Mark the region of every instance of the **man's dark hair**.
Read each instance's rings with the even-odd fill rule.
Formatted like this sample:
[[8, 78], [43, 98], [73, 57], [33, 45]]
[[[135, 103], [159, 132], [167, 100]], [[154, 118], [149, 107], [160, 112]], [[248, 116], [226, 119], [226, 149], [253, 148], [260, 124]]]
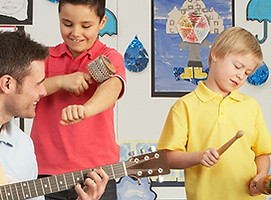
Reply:
[[63, 5], [67, 3], [69, 3], [73, 5], [84, 5], [89, 6], [90, 9], [94, 9], [95, 12], [100, 19], [101, 21], [105, 13], [105, 0], [59, 0], [59, 4], [58, 11], [60, 12]]
[[30, 65], [33, 61], [38, 60], [45, 60], [49, 56], [49, 52], [48, 48], [41, 44], [36, 42], [31, 39], [29, 34], [27, 34], [23, 31], [7, 32], [0, 32], [0, 78], [4, 75], [9, 75], [13, 77], [19, 84], [21, 83], [23, 78], [30, 73], [31, 69]]

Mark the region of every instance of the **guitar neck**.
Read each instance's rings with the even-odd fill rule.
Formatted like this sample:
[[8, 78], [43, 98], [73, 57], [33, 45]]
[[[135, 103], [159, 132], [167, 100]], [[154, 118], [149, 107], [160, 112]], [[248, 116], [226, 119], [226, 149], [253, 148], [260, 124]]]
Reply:
[[[33, 180], [20, 182], [7, 185], [0, 186], [0, 200], [21, 200], [28, 199], [47, 194], [58, 192], [69, 189], [73, 187], [78, 183], [83, 183], [88, 173], [94, 169], [89, 169], [87, 170], [77, 171], [59, 175], [55, 175]], [[123, 177], [128, 175], [136, 178], [140, 178], [154, 176], [158, 175], [169, 174], [170, 172], [167, 159], [165, 150], [159, 150], [161, 151], [154, 152], [147, 154], [136, 156], [129, 159], [128, 161], [105, 166], [101, 167], [108, 175], [110, 180]]]
[[[12, 184], [0, 186], [0, 200], [19, 200], [28, 199], [47, 194], [58, 192], [69, 189], [73, 187], [78, 183], [83, 183], [86, 176], [89, 172], [94, 169], [89, 169], [87, 170], [77, 171], [59, 175], [48, 176], [48, 177], [28, 181], [20, 182]], [[118, 163], [101, 167], [107, 174], [110, 180], [116, 178], [120, 178], [127, 175], [126, 167], [124, 162]]]

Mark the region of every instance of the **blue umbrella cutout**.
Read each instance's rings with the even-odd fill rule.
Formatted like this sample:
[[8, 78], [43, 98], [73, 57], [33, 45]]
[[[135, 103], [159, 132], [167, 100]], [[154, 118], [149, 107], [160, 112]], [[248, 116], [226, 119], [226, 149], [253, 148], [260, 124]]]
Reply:
[[108, 9], [106, 9], [105, 13], [107, 17], [108, 18], [106, 23], [103, 29], [99, 31], [99, 34], [102, 38], [105, 34], [109, 34], [107, 35], [112, 36], [113, 34], [117, 35], [117, 20], [114, 14]]
[[149, 60], [149, 57], [147, 52], [140, 41], [139, 40], [137, 36], [136, 35], [131, 43], [128, 47], [124, 55], [124, 59], [126, 68], [130, 71], [135, 72], [140, 72], [146, 68], [148, 64]]
[[269, 76], [269, 70], [265, 63], [263, 62], [261, 66], [250, 76], [247, 79], [248, 83], [250, 83], [250, 84], [258, 86], [261, 85], [266, 82]]
[[256, 37], [260, 44], [264, 43], [266, 41], [267, 37], [267, 28], [268, 26], [267, 21], [271, 22], [271, 11], [270, 13], [271, 7], [271, 1], [269, 0], [250, 0], [247, 7], [247, 20], [257, 20], [261, 23], [263, 20], [264, 22], [264, 35], [262, 39], [260, 41], [257, 34]]

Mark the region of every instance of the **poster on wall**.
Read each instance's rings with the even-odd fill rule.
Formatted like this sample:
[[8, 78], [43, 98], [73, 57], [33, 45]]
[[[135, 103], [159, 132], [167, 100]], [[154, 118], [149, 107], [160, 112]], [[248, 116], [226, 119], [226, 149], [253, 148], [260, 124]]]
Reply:
[[0, 24], [17, 25], [31, 25], [33, 21], [33, 0], [1, 0], [0, 3]]
[[232, 0], [203, 0], [173, 0], [169, 1], [159, 0], [152, 0], [152, 97], [179, 97], [195, 89], [199, 81], [207, 79], [209, 70], [208, 65], [208, 55], [212, 42], [217, 35], [224, 30], [234, 25], [234, 12]]

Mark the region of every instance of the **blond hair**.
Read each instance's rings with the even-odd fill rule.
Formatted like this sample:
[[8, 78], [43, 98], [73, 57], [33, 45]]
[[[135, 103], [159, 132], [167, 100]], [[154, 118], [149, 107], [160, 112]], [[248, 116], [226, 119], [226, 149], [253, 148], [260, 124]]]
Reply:
[[208, 61], [209, 66], [210, 66], [212, 59], [212, 55], [217, 57], [220, 58], [224, 58], [230, 54], [250, 54], [254, 55], [254, 58], [258, 61], [257, 64], [256, 69], [262, 64], [263, 56], [261, 48], [257, 40], [251, 33], [244, 29], [239, 27], [232, 27], [225, 30], [218, 35], [215, 39], [210, 50]]

